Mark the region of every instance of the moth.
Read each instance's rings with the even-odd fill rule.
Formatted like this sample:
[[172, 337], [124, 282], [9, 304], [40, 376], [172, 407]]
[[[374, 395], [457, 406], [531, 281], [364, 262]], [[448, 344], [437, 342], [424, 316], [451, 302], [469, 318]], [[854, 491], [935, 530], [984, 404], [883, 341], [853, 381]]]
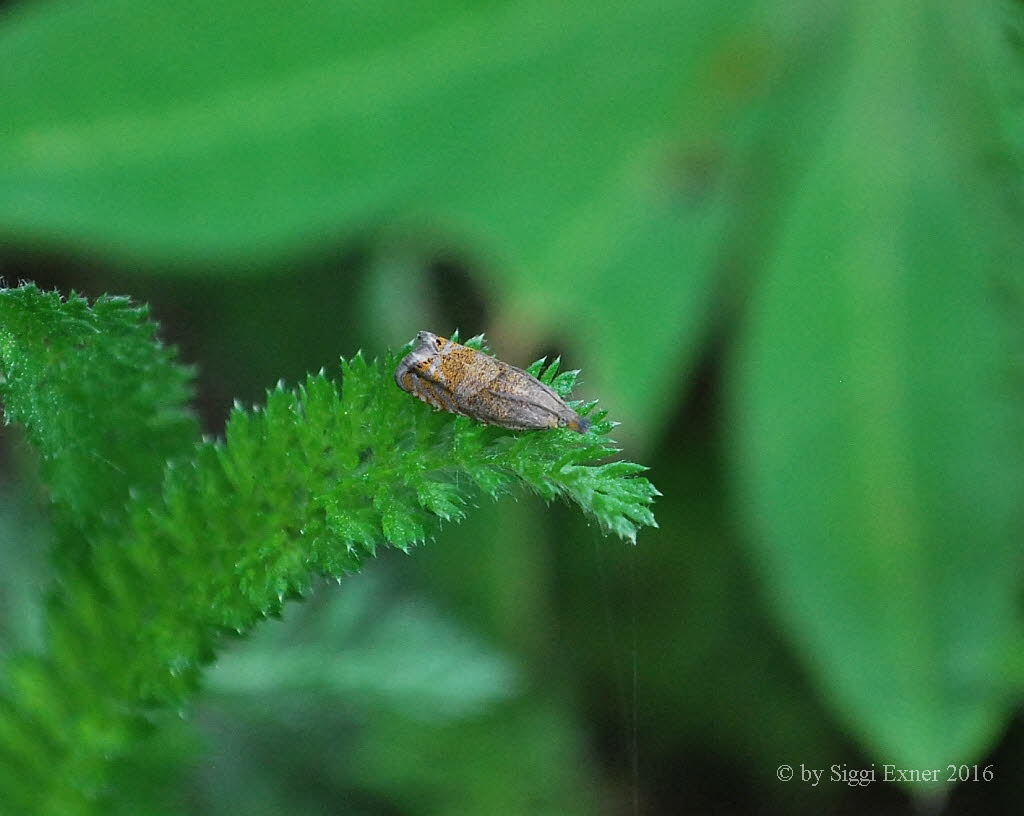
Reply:
[[437, 409], [469, 417], [484, 423], [517, 430], [535, 430], [565, 427], [582, 434], [588, 431], [591, 422], [572, 410], [554, 390], [523, 370], [481, 352], [426, 331], [419, 331], [411, 352], [402, 359], [395, 372], [395, 381], [398, 387]]

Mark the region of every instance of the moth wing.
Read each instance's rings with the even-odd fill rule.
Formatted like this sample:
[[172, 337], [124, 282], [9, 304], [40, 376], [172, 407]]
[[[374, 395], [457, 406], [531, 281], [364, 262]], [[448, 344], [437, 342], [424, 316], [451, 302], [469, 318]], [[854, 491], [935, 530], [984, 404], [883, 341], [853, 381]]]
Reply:
[[563, 399], [550, 387], [521, 369], [511, 366], [506, 366], [506, 370], [501, 373], [488, 387], [492, 390], [507, 396], [515, 401], [532, 403], [536, 405], [556, 412], [567, 407]]
[[515, 430], [536, 430], [558, 427], [558, 417], [556, 413], [527, 395], [512, 393], [501, 388], [485, 387], [474, 394], [465, 401], [465, 414], [479, 421]]
[[506, 366], [504, 371], [483, 389], [481, 403], [487, 406], [484, 410], [498, 418], [485, 420], [513, 429], [545, 429], [566, 426], [579, 431], [583, 426], [581, 419], [553, 389], [526, 372], [513, 366]]

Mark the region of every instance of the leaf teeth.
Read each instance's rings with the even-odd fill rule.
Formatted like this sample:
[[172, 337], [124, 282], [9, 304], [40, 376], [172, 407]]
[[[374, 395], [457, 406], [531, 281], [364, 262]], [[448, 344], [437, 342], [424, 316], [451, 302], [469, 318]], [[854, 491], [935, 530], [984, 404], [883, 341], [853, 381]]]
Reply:
[[547, 357], [542, 357], [530, 364], [526, 369], [526, 370], [531, 376], [540, 377], [547, 359]]
[[550, 384], [554, 381], [561, 365], [561, 357], [557, 356], [551, 363], [544, 372], [541, 378], [544, 383]]

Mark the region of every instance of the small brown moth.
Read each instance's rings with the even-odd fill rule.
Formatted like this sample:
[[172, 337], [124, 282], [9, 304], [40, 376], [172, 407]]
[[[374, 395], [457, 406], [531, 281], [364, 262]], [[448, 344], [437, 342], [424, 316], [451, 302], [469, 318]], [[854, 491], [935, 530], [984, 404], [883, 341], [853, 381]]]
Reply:
[[526, 372], [481, 352], [426, 331], [421, 331], [417, 335], [412, 351], [402, 359], [395, 372], [396, 385], [437, 409], [463, 415], [484, 423], [519, 430], [567, 427], [581, 434], [588, 432], [590, 421], [573, 411], [555, 391]]

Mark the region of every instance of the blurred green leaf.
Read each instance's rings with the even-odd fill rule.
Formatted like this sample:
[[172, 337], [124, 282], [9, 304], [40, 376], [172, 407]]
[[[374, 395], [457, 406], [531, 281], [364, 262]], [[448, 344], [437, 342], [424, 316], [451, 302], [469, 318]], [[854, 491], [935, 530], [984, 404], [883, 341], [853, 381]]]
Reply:
[[6, 127], [0, 153], [0, 221], [6, 229], [22, 229], [175, 257], [259, 256], [274, 247], [322, 240], [325, 233], [397, 210], [402, 220], [428, 217], [475, 229], [520, 257], [573, 235], [585, 247], [656, 194], [658, 142], [680, 126], [684, 80], [708, 40], [734, 18], [677, 0], [654, 0], [625, 7], [616, 3], [325, 2], [317, 0], [286, 8], [269, 1], [160, 4], [105, 0], [94, 4], [44, 3], [19, 9], [7, 18], [1, 42], [6, 56], [0, 96]]
[[[24, 6], [9, 14], [0, 33], [0, 121], [0, 233], [73, 242], [129, 255], [186, 263], [226, 262], [236, 268], [376, 225], [476, 247], [484, 272], [508, 314], [534, 333], [577, 325], [593, 357], [594, 386], [641, 429], [660, 416], [685, 373], [705, 319], [722, 202], [716, 191], [718, 148], [681, 146], [682, 134], [706, 111], [705, 94], [734, 100], [762, 82], [738, 50], [709, 71], [701, 65], [753, 3], [718, 5], [667, 0], [574, 2], [308, 2], [286, 7], [270, 1], [166, 4], [104, 0], [88, 4], [53, 2]], [[662, 373], [670, 356], [676, 376]]]
[[376, 571], [364, 572], [358, 581], [348, 581], [343, 592], [327, 595], [324, 603], [296, 608], [285, 623], [270, 622], [245, 643], [227, 652], [207, 674], [205, 687], [215, 695], [242, 695], [313, 694], [328, 698], [349, 711], [384, 707], [412, 719], [436, 721], [476, 715], [519, 692], [521, 683], [515, 665], [425, 601], [387, 593]]
[[[592, 259], [592, 273], [577, 283], [569, 301], [555, 308], [565, 314], [585, 312], [586, 320], [570, 320], [588, 367], [588, 393], [612, 394], [616, 403], [629, 410], [630, 424], [642, 431], [656, 428], [664, 421], [688, 380], [700, 344], [711, 321], [717, 252], [730, 209], [719, 201], [707, 210], [707, 221], [689, 221], [670, 208], [636, 217], [623, 214], [620, 219], [631, 222], [610, 246], [600, 247], [606, 254]], [[516, 307], [517, 314], [533, 307]]]
[[[369, 789], [386, 792], [390, 803], [404, 813], [428, 816], [461, 816], [465, 814], [507, 814], [511, 816], [580, 816], [597, 813], [600, 790], [593, 783], [594, 770], [585, 764], [586, 749], [581, 734], [562, 702], [538, 692], [475, 719], [425, 724], [392, 717], [379, 717], [358, 743], [351, 759], [351, 775]], [[444, 746], [444, 755], [438, 755], [438, 746]]]
[[38, 651], [43, 645], [44, 592], [49, 580], [46, 528], [37, 512], [33, 512], [25, 496], [2, 489], [0, 493], [0, 608], [0, 659], [17, 652]]
[[202, 767], [217, 767], [216, 777], [202, 771], [191, 775], [197, 792], [191, 813], [316, 813], [316, 802], [345, 802], [345, 813], [379, 813], [398, 806], [407, 814], [482, 813], [589, 813], [593, 807], [570, 701], [548, 699], [538, 682], [527, 680], [523, 668], [476, 636], [478, 621], [462, 622], [425, 600], [410, 600], [406, 577], [387, 577], [379, 560], [339, 592], [317, 593], [308, 603], [288, 609], [282, 622], [272, 622], [232, 649], [209, 671], [195, 724], [208, 743]]
[[834, 115], [813, 155], [771, 261], [750, 305], [750, 325], [741, 345], [734, 406], [741, 480], [759, 562], [789, 627], [834, 704], [878, 760], [922, 769], [975, 760], [1003, 725], [1011, 702], [999, 674], [1019, 632], [1019, 556], [1024, 467], [1020, 362], [1005, 309], [996, 296], [1000, 286], [1020, 287], [1019, 224], [1012, 223], [996, 190], [996, 130], [975, 72], [963, 68], [953, 42], [963, 35], [954, 12], [934, 13], [922, 4], [868, 3], [853, 11], [848, 71], [835, 91]]
[[581, 733], [563, 702], [542, 697], [538, 689], [528, 695], [466, 718], [423, 721], [383, 708], [364, 718], [320, 698], [287, 693], [201, 700], [195, 723], [208, 747], [188, 779], [190, 816], [245, 813], [271, 816], [322, 813], [367, 814], [401, 813], [410, 816], [455, 816], [459, 814], [507, 814], [511, 816], [577, 816], [598, 812], [593, 767], [587, 767]]

